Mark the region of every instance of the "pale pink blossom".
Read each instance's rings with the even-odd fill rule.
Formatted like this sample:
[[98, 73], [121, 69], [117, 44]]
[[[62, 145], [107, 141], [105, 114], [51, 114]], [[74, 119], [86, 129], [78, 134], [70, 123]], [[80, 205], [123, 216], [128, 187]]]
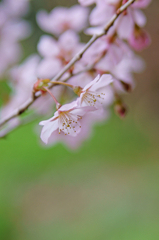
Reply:
[[[97, 40], [84, 54], [81, 61], [82, 61], [85, 63], [90, 65], [95, 63], [97, 62], [96, 66], [97, 65], [98, 67], [98, 64], [104, 66], [104, 69], [109, 69], [117, 65], [122, 59], [124, 55], [127, 51], [127, 45], [122, 40], [117, 37], [116, 37], [109, 35], [108, 36], [104, 36]], [[100, 59], [101, 57], [101, 61]]]
[[95, 67], [96, 71], [100, 73], [110, 72], [111, 75], [112, 73], [113, 79], [113, 85], [116, 89], [116, 91], [120, 93], [120, 94], [126, 91], [128, 91], [133, 90], [135, 86], [133, 73], [135, 72], [136, 73], [142, 72], [144, 69], [145, 65], [143, 61], [139, 56], [135, 55], [133, 51], [131, 49], [127, 49], [127, 51], [125, 55], [123, 55], [123, 58], [116, 66], [108, 68], [109, 67], [104, 64], [104, 61], [99, 62]]
[[43, 126], [41, 134], [41, 138], [43, 142], [47, 144], [50, 137], [53, 132], [58, 131], [60, 135], [61, 132], [65, 134], [65, 135], [76, 136], [81, 130], [81, 126], [80, 119], [81, 121], [83, 115], [90, 111], [94, 111], [96, 109], [93, 107], [78, 107], [76, 101], [71, 103], [61, 106], [57, 111], [56, 111], [53, 117], [45, 121], [40, 122], [39, 124]]
[[107, 119], [109, 116], [109, 111], [107, 110], [103, 111], [103, 109], [97, 109], [99, 110], [87, 112], [82, 118], [80, 121], [82, 127], [80, 132], [75, 136], [65, 135], [65, 133], [61, 132], [60, 135], [58, 131], [54, 131], [51, 135], [48, 140], [48, 145], [51, 146], [59, 142], [63, 143], [63, 144], [72, 149], [77, 149], [84, 141], [92, 136], [92, 129], [94, 124], [97, 124], [107, 120]]
[[115, 12], [115, 7], [113, 5], [100, 1], [99, 3], [98, 1], [96, 6], [92, 11], [89, 18], [90, 23], [92, 26], [96, 25], [94, 26], [106, 24], [108, 22]]
[[49, 14], [44, 10], [39, 11], [37, 15], [37, 21], [39, 25], [44, 31], [57, 35], [59, 35], [67, 30], [71, 29], [78, 32], [79, 31], [86, 27], [88, 13], [88, 9], [82, 7], [78, 5], [76, 5], [70, 8], [60, 7], [58, 7], [54, 8]]
[[40, 54], [44, 57], [39, 65], [38, 70], [38, 77], [45, 78], [51, 78], [64, 66], [71, 60], [74, 56], [83, 46], [84, 45], [79, 42], [79, 36], [74, 32], [70, 30], [68, 30], [60, 36], [58, 41], [51, 37], [46, 35], [42, 36], [38, 44], [38, 50]]
[[77, 101], [78, 105], [81, 106], [92, 106], [97, 108], [101, 108], [101, 104], [104, 102], [105, 98], [105, 94], [103, 90], [103, 88], [107, 86], [114, 81], [111, 75], [109, 74], [103, 74], [102, 76], [98, 75], [95, 79], [86, 85], [81, 91], [80, 96]]
[[27, 21], [23, 20], [15, 19], [16, 20], [8, 21], [6, 22], [4, 27], [0, 30], [1, 38], [1, 39], [8, 40], [6, 41], [13, 43], [11, 42], [16, 42], [20, 40], [22, 40], [26, 38], [30, 35], [31, 31], [31, 27], [29, 23]]
[[[133, 32], [135, 25], [139, 25], [137, 26], [142, 27], [146, 24], [146, 18], [144, 14], [137, 8], [140, 8], [140, 5], [135, 5], [134, 7], [133, 3], [126, 11], [122, 13], [116, 21], [113, 27], [116, 32], [118, 33], [119, 37], [127, 40]], [[95, 26], [99, 27], [93, 30], [97, 32], [95, 33], [101, 33], [104, 28], [105, 25], [111, 18], [116, 12], [118, 8], [118, 4], [121, 2], [116, 0], [104, 1], [98, 0], [96, 6], [92, 11], [90, 15], [90, 25]], [[141, 1], [142, 3], [143, 5], [143, 1]], [[145, 0], [144, 0], [144, 4], [145, 2]]]
[[6, 72], [9, 67], [10, 67], [18, 61], [21, 55], [21, 48], [19, 42], [21, 40], [29, 36], [31, 30], [30, 26], [28, 22], [21, 19], [20, 17], [24, 15], [25, 12], [26, 14], [27, 7], [29, 4], [28, 0], [14, 0], [16, 1], [8, 0], [3, 0], [0, 4], [0, 57], [0, 63], [1, 61], [0, 70], [0, 76], [4, 76]]

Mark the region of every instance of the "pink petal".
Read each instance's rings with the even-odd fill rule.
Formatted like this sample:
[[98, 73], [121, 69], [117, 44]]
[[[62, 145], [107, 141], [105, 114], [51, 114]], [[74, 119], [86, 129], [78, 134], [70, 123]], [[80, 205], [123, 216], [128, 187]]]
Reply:
[[58, 55], [60, 50], [59, 49], [59, 48], [56, 41], [52, 37], [47, 35], [43, 35], [40, 39], [37, 47], [40, 54], [45, 57], [50, 57]]
[[117, 30], [119, 37], [124, 39], [128, 39], [131, 34], [132, 34], [134, 27], [134, 21], [132, 17], [132, 12], [130, 11], [129, 10], [126, 16], [122, 15], [121, 15], [116, 23], [117, 28], [118, 26]]
[[138, 26], [143, 27], [145, 26], [147, 19], [146, 21], [146, 16], [144, 14], [141, 10], [136, 9], [135, 8], [134, 13], [135, 22]]
[[46, 58], [42, 60], [39, 65], [37, 69], [37, 77], [42, 78], [50, 78], [54, 77], [55, 73], [56, 75], [58, 71], [62, 69], [61, 61], [57, 59], [47, 58]]
[[58, 119], [55, 120], [50, 122], [47, 121], [40, 122], [40, 125], [43, 125], [44, 123], [45, 122], [45, 124], [42, 129], [41, 136], [40, 136], [43, 142], [46, 144], [48, 143], [48, 140], [51, 135], [54, 131], [58, 129], [59, 125], [58, 124]]
[[100, 88], [102, 88], [108, 86], [109, 84], [113, 82], [113, 77], [109, 74], [104, 74], [100, 77], [99, 81], [90, 88], [91, 91], [96, 91]]
[[85, 86], [82, 91], [84, 92], [85, 91], [91, 87], [96, 83], [99, 81], [100, 77], [99, 73], [96, 78]]

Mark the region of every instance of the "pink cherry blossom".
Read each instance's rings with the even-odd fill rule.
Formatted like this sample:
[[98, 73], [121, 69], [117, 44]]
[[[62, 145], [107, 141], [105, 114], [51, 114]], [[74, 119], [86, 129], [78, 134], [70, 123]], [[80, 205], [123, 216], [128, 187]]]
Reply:
[[41, 38], [38, 44], [38, 50], [40, 54], [44, 57], [41, 62], [38, 68], [38, 77], [45, 78], [51, 78], [64, 66], [69, 62], [72, 58], [83, 46], [84, 45], [79, 42], [79, 37], [74, 31], [70, 30], [68, 30], [60, 36], [59, 40], [57, 41], [53, 38], [50, 36], [45, 35], [41, 37]]
[[109, 74], [105, 74], [100, 77], [100, 75], [99, 75], [92, 81], [84, 87], [81, 91], [80, 96], [77, 101], [79, 106], [93, 106], [97, 108], [100, 108], [102, 103], [104, 102], [105, 95], [102, 91], [104, 87], [109, 85], [109, 84], [113, 82], [113, 79], [111, 75]]
[[0, 69], [0, 76], [6, 75], [5, 74], [7, 69], [17, 62], [19, 59], [21, 55], [21, 48], [19, 42], [21, 40], [29, 36], [31, 30], [30, 25], [27, 21], [22, 20], [20, 17], [24, 15], [26, 13], [27, 7], [29, 4], [28, 0], [14, 0], [16, 1], [8, 0], [3, 0], [0, 4], [0, 39], [0, 60], [1, 64]]
[[135, 72], [139, 72], [143, 71], [144, 67], [144, 63], [143, 60], [134, 54], [133, 55], [133, 52], [131, 56], [125, 56], [123, 59], [115, 68], [111, 69], [111, 74], [112, 74], [114, 78], [114, 82], [113, 84], [117, 92], [121, 94], [122, 93], [126, 91], [128, 92], [134, 89], [135, 85], [133, 74]]
[[[82, 61], [85, 63], [90, 65], [95, 63], [97, 62], [96, 66], [100, 65], [99, 69], [100, 67], [101, 69], [101, 65], [103, 65], [105, 71], [115, 66], [120, 62], [127, 51], [128, 49], [126, 48], [128, 48], [127, 44], [117, 37], [108, 34], [108, 36], [104, 36], [97, 40], [88, 50], [83, 56], [81, 61]], [[101, 58], [101, 55], [102, 56], [104, 57]]]
[[51, 135], [48, 140], [48, 145], [51, 146], [59, 142], [61, 142], [71, 149], [75, 149], [79, 147], [82, 143], [82, 142], [91, 137], [92, 133], [92, 129], [94, 124], [97, 124], [103, 122], [101, 121], [106, 121], [109, 116], [109, 111], [103, 111], [103, 109], [97, 109], [99, 110], [87, 112], [82, 118], [80, 121], [82, 128], [81, 126], [81, 131], [75, 136], [65, 135], [65, 133], [61, 131], [60, 135], [58, 131], [54, 131]]
[[[114, 29], [117, 33], [119, 37], [127, 40], [132, 34], [134, 30], [135, 25], [139, 25], [137, 26], [142, 27], [146, 24], [146, 19], [144, 14], [137, 8], [140, 8], [140, 4], [138, 5], [137, 5], [132, 4], [125, 12], [121, 14], [115, 23], [113, 27]], [[94, 29], [94, 33], [101, 33], [103, 30], [105, 25], [111, 18], [116, 12], [119, 6], [120, 1], [118, 0], [114, 0], [104, 1], [98, 0], [96, 6], [92, 11], [90, 15], [90, 23], [92, 26], [96, 26], [98, 27]], [[139, 1], [143, 7], [144, 3], [148, 1], [141, 0], [141, 3], [140, 0], [135, 3], [137, 4]]]
[[53, 117], [45, 121], [40, 122], [39, 124], [43, 126], [44, 126], [41, 133], [41, 138], [43, 142], [47, 144], [50, 136], [51, 136], [52, 133], [58, 130], [59, 134], [62, 132], [66, 135], [75, 136], [81, 131], [81, 127], [80, 120], [81, 120], [83, 115], [84, 115], [89, 111], [93, 111], [96, 109], [93, 107], [78, 107], [76, 101], [69, 104], [66, 104], [60, 107], [55, 113]]
[[57, 35], [59, 35], [67, 30], [71, 29], [78, 32], [79, 31], [86, 27], [87, 18], [88, 14], [88, 9], [82, 7], [78, 5], [76, 5], [70, 8], [61, 7], [57, 7], [52, 10], [50, 14], [49, 14], [44, 10], [39, 11], [37, 15], [37, 21], [39, 25], [44, 31]]

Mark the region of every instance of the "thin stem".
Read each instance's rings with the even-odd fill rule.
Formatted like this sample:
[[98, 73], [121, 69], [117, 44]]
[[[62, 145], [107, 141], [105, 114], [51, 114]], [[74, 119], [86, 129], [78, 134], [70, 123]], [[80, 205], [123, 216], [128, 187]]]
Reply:
[[63, 85], [73, 88], [73, 85], [63, 82], [57, 81], [59, 82], [53, 81], [51, 81], [51, 83], [57, 85], [57, 84], [62, 85]]
[[60, 104], [59, 103], [55, 97], [49, 89], [45, 87], [43, 87], [50, 95], [52, 97], [56, 104]]

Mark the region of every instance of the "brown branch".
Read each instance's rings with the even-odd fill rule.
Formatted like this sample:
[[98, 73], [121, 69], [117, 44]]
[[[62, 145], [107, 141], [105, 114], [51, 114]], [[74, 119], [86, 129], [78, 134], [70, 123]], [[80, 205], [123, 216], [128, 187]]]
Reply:
[[[52, 81], [56, 81], [60, 80], [63, 75], [78, 61], [82, 58], [83, 55], [92, 44], [98, 39], [103, 36], [107, 34], [108, 30], [112, 27], [114, 23], [121, 13], [123, 13], [129, 6], [135, 2], [135, 0], [128, 0], [127, 2], [118, 9], [114, 15], [106, 25], [104, 28], [102, 33], [100, 34], [93, 35], [92, 37], [82, 50], [76, 55], [75, 55], [69, 63], [53, 78]], [[24, 112], [33, 104], [35, 100], [41, 96], [41, 95], [36, 96], [34, 92], [31, 98], [26, 102], [17, 110], [4, 120], [0, 123], [0, 127], [2, 126], [12, 119], [20, 115]], [[50, 87], [50, 88], [54, 86], [54, 84], [53, 83]]]

